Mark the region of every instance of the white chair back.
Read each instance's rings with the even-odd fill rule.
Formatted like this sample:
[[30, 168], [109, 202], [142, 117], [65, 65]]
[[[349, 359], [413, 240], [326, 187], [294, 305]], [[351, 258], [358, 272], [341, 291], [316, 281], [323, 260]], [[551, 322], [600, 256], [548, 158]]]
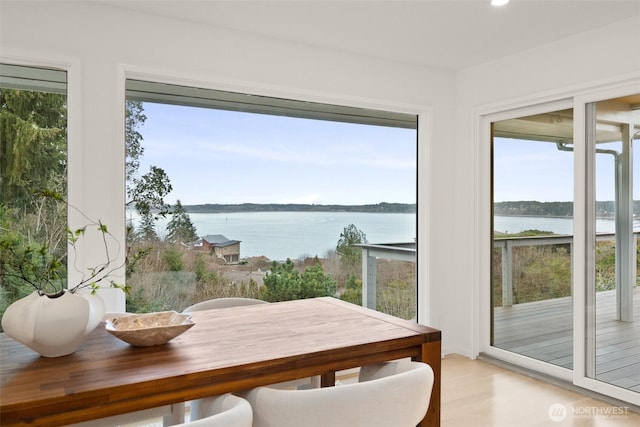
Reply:
[[200, 399], [199, 409], [201, 418], [182, 424], [177, 426], [190, 427], [252, 427], [252, 409], [250, 405], [246, 400], [231, 394], [225, 394], [223, 395]]
[[423, 363], [406, 361], [389, 363], [378, 369], [365, 368], [364, 382], [317, 389], [293, 391], [281, 390], [265, 387], [259, 387], [241, 395], [252, 405], [254, 421], [253, 427], [327, 427], [369, 427], [373, 426], [388, 427], [412, 427], [419, 423], [427, 412], [434, 379], [434, 375], [430, 366]]
[[216, 298], [200, 302], [192, 305], [183, 310], [183, 313], [187, 313], [197, 311], [213, 309], [233, 307], [250, 305], [261, 304], [266, 304], [267, 302], [262, 300], [250, 298], [231, 297], [227, 298]]

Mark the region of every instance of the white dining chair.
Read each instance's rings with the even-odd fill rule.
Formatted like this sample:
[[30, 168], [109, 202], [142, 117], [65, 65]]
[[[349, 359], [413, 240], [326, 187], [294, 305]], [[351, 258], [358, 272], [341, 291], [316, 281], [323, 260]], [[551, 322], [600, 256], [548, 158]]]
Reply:
[[405, 361], [401, 362], [391, 362], [369, 368], [363, 367], [364, 371], [362, 378], [358, 383], [307, 390], [281, 390], [268, 387], [259, 387], [239, 395], [248, 400], [253, 410], [253, 427], [327, 427], [368, 427], [372, 426], [387, 427], [412, 427], [419, 423], [427, 412], [434, 380], [434, 375], [430, 365], [418, 362]]
[[191, 412], [191, 421], [177, 426], [190, 427], [252, 427], [252, 409], [250, 405], [246, 400], [231, 394], [226, 394], [218, 396], [200, 399], [200, 404], [198, 409], [198, 413]]
[[195, 311], [233, 307], [242, 306], [261, 304], [267, 304], [267, 301], [252, 298], [238, 297], [226, 297], [224, 298], [216, 298], [203, 301], [192, 305], [183, 310], [183, 313], [189, 313]]

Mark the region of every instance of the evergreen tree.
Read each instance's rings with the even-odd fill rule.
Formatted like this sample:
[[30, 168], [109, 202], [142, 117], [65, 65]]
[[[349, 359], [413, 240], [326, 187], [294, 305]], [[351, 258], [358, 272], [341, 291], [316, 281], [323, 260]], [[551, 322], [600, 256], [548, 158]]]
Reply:
[[66, 95], [55, 94], [23, 90], [0, 89], [0, 202], [16, 208], [27, 209], [27, 213], [35, 209], [29, 207], [33, 199], [33, 192], [46, 189], [59, 192], [64, 197], [66, 193], [66, 169], [67, 161], [66, 126]]
[[191, 221], [189, 216], [179, 200], [178, 199], [172, 213], [172, 218], [167, 226], [167, 241], [176, 243], [177, 242], [191, 242], [197, 239], [197, 232], [195, 227]]
[[347, 280], [345, 285], [345, 289], [340, 297], [340, 299], [350, 302], [357, 305], [362, 305], [362, 280], [357, 278], [353, 273]]
[[155, 230], [156, 221], [152, 214], [142, 215], [138, 236], [141, 240], [147, 242], [152, 242], [160, 240]]
[[300, 277], [300, 273], [294, 268], [294, 264], [289, 258], [283, 263], [273, 262], [269, 271], [263, 279], [264, 288], [262, 290], [262, 294], [261, 299], [271, 302], [283, 301], [297, 299]]
[[341, 264], [349, 274], [356, 271], [360, 268], [361, 262], [361, 249], [354, 245], [368, 243], [365, 233], [358, 229], [353, 223], [344, 228], [341, 234], [336, 247], [336, 251], [340, 256]]
[[325, 273], [323, 268], [317, 256], [316, 255], [313, 265], [306, 268], [299, 279], [301, 283], [299, 297], [300, 299], [307, 298], [312, 298], [322, 296], [335, 296], [337, 287], [335, 282], [330, 275]]

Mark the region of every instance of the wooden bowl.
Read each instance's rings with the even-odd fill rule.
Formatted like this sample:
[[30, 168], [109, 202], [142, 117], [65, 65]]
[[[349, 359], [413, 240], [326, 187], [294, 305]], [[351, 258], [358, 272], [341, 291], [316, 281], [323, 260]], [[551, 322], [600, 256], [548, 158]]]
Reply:
[[142, 347], [153, 346], [165, 344], [174, 338], [185, 332], [195, 324], [191, 319], [191, 315], [178, 313], [174, 311], [167, 311], [163, 312], [138, 314], [126, 314], [106, 320], [105, 328], [109, 333], [133, 346]]

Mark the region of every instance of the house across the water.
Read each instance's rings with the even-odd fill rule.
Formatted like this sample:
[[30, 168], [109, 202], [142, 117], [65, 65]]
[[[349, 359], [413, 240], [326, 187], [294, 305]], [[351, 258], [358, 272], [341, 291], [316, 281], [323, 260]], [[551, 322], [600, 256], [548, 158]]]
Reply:
[[220, 234], [209, 235], [199, 238], [193, 245], [195, 249], [207, 251], [224, 260], [228, 263], [234, 262], [238, 262], [240, 258], [240, 241], [235, 240], [231, 240]]

